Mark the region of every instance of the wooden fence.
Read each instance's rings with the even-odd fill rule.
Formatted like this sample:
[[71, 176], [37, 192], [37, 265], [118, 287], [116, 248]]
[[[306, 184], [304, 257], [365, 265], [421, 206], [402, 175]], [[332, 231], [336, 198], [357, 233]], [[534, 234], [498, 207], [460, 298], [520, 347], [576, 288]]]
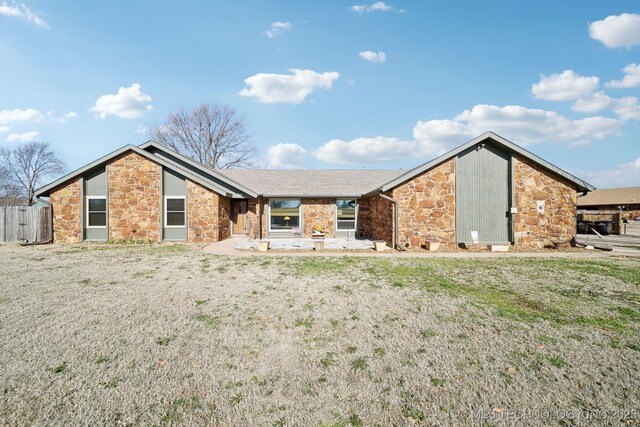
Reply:
[[0, 206], [0, 243], [42, 243], [50, 241], [52, 236], [52, 227], [50, 210], [50, 206], [34, 205], [32, 206]]

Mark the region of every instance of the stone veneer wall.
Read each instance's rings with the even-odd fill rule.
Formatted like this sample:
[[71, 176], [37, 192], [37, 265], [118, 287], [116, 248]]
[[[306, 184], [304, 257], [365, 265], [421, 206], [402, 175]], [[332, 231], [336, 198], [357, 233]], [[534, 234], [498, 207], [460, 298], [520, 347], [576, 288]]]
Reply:
[[[515, 206], [519, 211], [515, 214], [514, 225], [516, 246], [534, 246], [541, 247], [552, 242], [569, 242], [576, 233], [576, 190], [533, 163], [518, 156], [514, 156], [514, 164]], [[537, 201], [545, 201], [544, 213], [537, 213]]]
[[160, 241], [160, 199], [161, 167], [134, 152], [129, 152], [111, 161], [108, 166], [109, 212], [109, 240], [143, 240]]
[[302, 200], [303, 230], [303, 238], [311, 238], [313, 226], [317, 224], [324, 228], [326, 237], [334, 237], [335, 233], [335, 199], [331, 198], [312, 199], [308, 198]]
[[218, 208], [219, 198], [217, 194], [202, 186], [187, 179], [187, 197], [188, 201], [187, 214], [188, 221], [187, 238], [190, 243], [199, 243], [214, 242], [218, 240]]
[[456, 247], [455, 216], [455, 157], [427, 171], [394, 189], [392, 194], [399, 204], [399, 231], [398, 236], [400, 245], [407, 248], [420, 248], [426, 240], [438, 242], [444, 247], [451, 248]]
[[50, 193], [50, 201], [53, 211], [53, 241], [56, 243], [77, 243], [82, 242], [83, 238], [82, 234], [83, 230], [82, 223], [82, 202], [81, 179], [77, 178], [64, 187], [60, 187]]
[[219, 242], [220, 241], [231, 237], [231, 227], [230, 229], [231, 221], [231, 201], [229, 197], [223, 196], [217, 196], [218, 202], [218, 214], [217, 218], [218, 226], [218, 234], [217, 238]]
[[263, 236], [266, 236], [266, 220], [265, 216], [266, 210], [264, 203], [260, 203], [259, 199], [249, 199], [248, 202], [247, 214], [246, 218], [247, 224], [247, 234], [250, 239], [259, 239], [262, 237], [258, 235], [259, 231], [258, 220], [261, 209], [263, 213], [262, 216], [263, 227], [262, 228], [263, 232]]
[[389, 247], [393, 247], [393, 228], [394, 220], [393, 203], [377, 195], [375, 195], [370, 197], [359, 200], [358, 213], [358, 222], [359, 232], [364, 237], [376, 240], [384, 240]]

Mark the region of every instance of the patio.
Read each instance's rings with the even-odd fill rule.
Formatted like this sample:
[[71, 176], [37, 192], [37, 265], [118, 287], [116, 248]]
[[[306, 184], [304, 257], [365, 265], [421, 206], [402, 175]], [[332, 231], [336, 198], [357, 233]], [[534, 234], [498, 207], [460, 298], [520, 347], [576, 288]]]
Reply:
[[[325, 238], [321, 240], [306, 238], [272, 238], [264, 240], [269, 240], [270, 244], [269, 250], [279, 251], [289, 251], [294, 250], [309, 251], [314, 250], [314, 243], [320, 241], [324, 242], [324, 251], [339, 251], [343, 250], [356, 251], [370, 251], [374, 249], [374, 244], [372, 240], [366, 239]], [[238, 242], [234, 245], [234, 249], [239, 250], [258, 250], [258, 240], [243, 240]]]

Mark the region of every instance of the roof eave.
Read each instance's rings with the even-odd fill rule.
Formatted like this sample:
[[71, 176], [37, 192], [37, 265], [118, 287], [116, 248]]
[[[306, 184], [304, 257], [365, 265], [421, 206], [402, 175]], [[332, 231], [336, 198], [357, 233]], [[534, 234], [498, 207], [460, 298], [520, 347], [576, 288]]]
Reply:
[[548, 162], [543, 159], [493, 132], [489, 131], [430, 161], [410, 170], [403, 174], [384, 184], [381, 188], [381, 192], [386, 192], [432, 168], [450, 159], [470, 147], [482, 141], [490, 138], [502, 145], [511, 151], [521, 155], [526, 158], [533, 161], [548, 170], [562, 177], [575, 185], [575, 189], [579, 191], [594, 191], [595, 187], [579, 178]]
[[94, 168], [99, 166], [103, 163], [125, 152], [130, 149], [135, 149], [136, 147], [130, 144], [128, 144], [82, 167], [77, 169], [62, 177], [36, 190], [34, 194], [35, 197], [49, 196], [49, 191], [74, 178]]
[[205, 166], [181, 154], [167, 148], [151, 140], [139, 145], [139, 148], [146, 151], [147, 148], [152, 147], [170, 154], [207, 174], [214, 176], [232, 187], [235, 187], [239, 192], [237, 193], [243, 193], [248, 196], [254, 198], [258, 196], [258, 193], [230, 178], [223, 173], [214, 169]]
[[91, 170], [128, 151], [132, 151], [151, 161], [173, 170], [213, 191], [226, 197], [233, 197], [238, 195], [230, 192], [226, 189], [215, 184], [191, 172], [179, 165], [154, 155], [133, 145], [128, 144], [66, 175], [39, 189], [35, 193], [35, 197], [48, 196], [50, 191], [66, 182]]

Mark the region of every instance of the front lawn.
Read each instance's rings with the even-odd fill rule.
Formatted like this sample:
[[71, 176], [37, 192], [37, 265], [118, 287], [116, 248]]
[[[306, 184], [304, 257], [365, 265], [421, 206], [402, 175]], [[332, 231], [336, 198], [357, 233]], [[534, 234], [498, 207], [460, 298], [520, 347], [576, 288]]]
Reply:
[[625, 259], [403, 259], [355, 257], [218, 257], [189, 246], [138, 246], [81, 245], [34, 247], [0, 246], [0, 424], [117, 425], [297, 425], [335, 426], [436, 424], [485, 423], [490, 424], [513, 423], [513, 416], [527, 416], [526, 425], [572, 424], [577, 416], [601, 417], [596, 424], [638, 423], [640, 400], [640, 260]]

